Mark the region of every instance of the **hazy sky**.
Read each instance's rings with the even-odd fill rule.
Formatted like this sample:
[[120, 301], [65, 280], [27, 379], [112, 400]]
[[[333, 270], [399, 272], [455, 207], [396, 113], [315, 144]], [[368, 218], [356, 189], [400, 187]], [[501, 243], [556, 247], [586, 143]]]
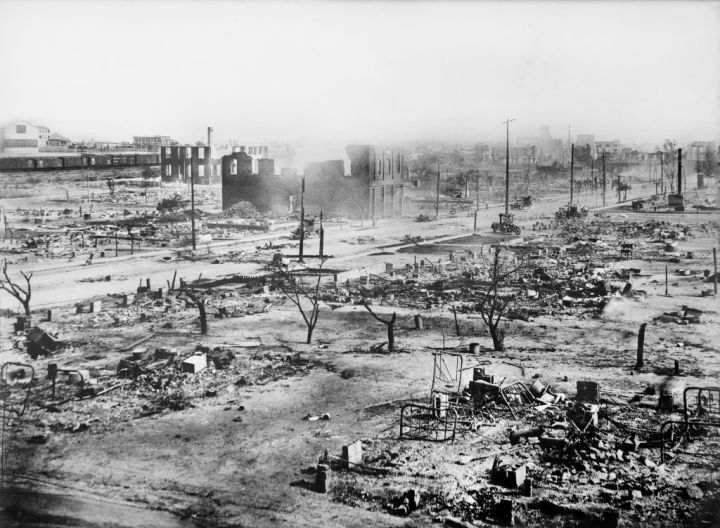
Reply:
[[716, 2], [509, 2], [354, 2], [104, 1], [0, 1], [0, 123], [20, 117], [36, 121], [73, 138], [130, 140], [132, 135], [161, 134], [192, 142], [204, 138], [207, 125], [214, 126], [217, 140], [232, 138], [248, 143], [276, 140], [385, 142], [424, 139], [488, 140], [504, 138], [503, 119], [513, 116], [512, 135], [537, 135], [538, 124], [550, 124], [553, 136], [567, 138], [568, 131], [595, 134], [597, 138], [656, 143], [670, 137], [681, 141], [720, 138], [720, 5]]

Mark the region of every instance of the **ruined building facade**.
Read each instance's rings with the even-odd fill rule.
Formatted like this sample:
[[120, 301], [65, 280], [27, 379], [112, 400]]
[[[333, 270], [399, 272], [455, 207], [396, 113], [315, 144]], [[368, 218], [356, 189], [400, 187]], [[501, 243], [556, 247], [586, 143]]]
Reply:
[[378, 148], [367, 145], [352, 145], [345, 148], [351, 162], [351, 176], [358, 181], [362, 181], [367, 189], [367, 199], [369, 218], [389, 218], [402, 215], [404, 211], [405, 189], [408, 178], [408, 171], [403, 150]]
[[213, 173], [213, 167], [211, 156], [210, 147], [204, 146], [166, 146], [161, 148], [161, 176], [163, 181], [168, 182], [176, 182], [189, 183], [191, 176], [195, 184], [210, 184]]
[[[365, 146], [350, 146], [346, 149], [351, 161], [350, 174], [346, 176], [344, 160], [329, 160], [309, 163], [304, 166], [305, 190], [303, 199], [307, 214], [317, 214], [321, 209], [327, 214], [371, 218], [387, 218], [402, 215], [404, 208], [404, 191], [408, 174], [403, 152], [399, 150], [381, 149]], [[296, 172], [282, 169], [280, 176], [276, 176], [269, 162], [264, 162], [261, 170], [253, 171], [252, 157], [243, 152], [236, 152], [222, 158], [223, 209], [227, 209], [239, 201], [249, 201], [261, 210], [286, 213], [299, 207], [302, 178]]]
[[250, 201], [258, 206], [255, 201], [248, 199], [248, 194], [252, 188], [259, 186], [260, 182], [259, 177], [254, 176], [252, 170], [252, 158], [244, 152], [238, 151], [222, 157], [221, 162], [222, 186], [222, 206], [223, 210], [227, 209], [233, 205], [240, 201]]

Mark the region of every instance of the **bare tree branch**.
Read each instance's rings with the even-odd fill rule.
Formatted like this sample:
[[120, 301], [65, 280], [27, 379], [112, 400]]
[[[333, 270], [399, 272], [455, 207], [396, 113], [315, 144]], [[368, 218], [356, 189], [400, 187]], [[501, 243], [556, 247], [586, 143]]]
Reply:
[[185, 295], [194, 303], [198, 309], [199, 313], [201, 332], [203, 335], [207, 334], [208, 329], [207, 320], [207, 316], [205, 306], [205, 299], [195, 293], [195, 287], [198, 283], [202, 275], [201, 273], [192, 288], [193, 289], [188, 288], [187, 283], [183, 283], [180, 289], [180, 296]]
[[[319, 305], [320, 285], [322, 277], [322, 268], [327, 259], [323, 257], [314, 275], [316, 279], [314, 287], [306, 288], [302, 280], [294, 273], [281, 264], [274, 264], [275, 273], [281, 280], [277, 282], [280, 288], [288, 299], [297, 307], [307, 327], [307, 336], [306, 343], [311, 343], [313, 332], [319, 318]], [[311, 307], [309, 310], [303, 307], [303, 299], [309, 300]]]
[[[506, 254], [501, 260], [501, 251], [498, 247], [493, 258], [490, 270], [490, 283], [477, 306], [483, 320], [489, 329], [495, 350], [504, 350], [505, 329], [500, 328], [501, 321], [510, 307], [519, 297], [518, 291], [506, 294], [505, 290], [510, 287], [509, 280], [525, 267], [523, 259], [516, 267], [507, 268], [509, 260]], [[521, 284], [520, 291], [525, 288]]]
[[26, 317], [31, 315], [30, 305], [31, 293], [31, 280], [33, 275], [31, 272], [29, 275], [24, 272], [20, 271], [20, 273], [27, 283], [27, 289], [23, 288], [17, 283], [11, 279], [8, 273], [8, 265], [7, 260], [3, 260], [2, 270], [5, 281], [0, 280], [0, 288], [16, 298], [22, 304]]
[[367, 311], [378, 321], [386, 325], [387, 326], [388, 340], [388, 351], [392, 353], [394, 350], [394, 327], [396, 320], [397, 313], [393, 311], [392, 317], [388, 320], [383, 319], [373, 312], [366, 301], [363, 304]]

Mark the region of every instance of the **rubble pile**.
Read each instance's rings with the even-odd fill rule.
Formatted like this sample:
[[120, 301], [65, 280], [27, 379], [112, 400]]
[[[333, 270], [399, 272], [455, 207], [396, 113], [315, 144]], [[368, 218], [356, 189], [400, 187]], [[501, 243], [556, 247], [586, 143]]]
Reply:
[[[265, 347], [259, 343], [248, 350], [240, 347], [198, 345], [194, 354], [163, 347], [152, 349], [137, 347], [119, 361], [114, 369], [110, 364], [83, 369], [74, 366], [68, 371], [62, 364], [64, 354], [56, 355], [51, 361], [57, 361], [55, 384], [50, 379], [50, 374], [40, 373], [36, 385], [30, 393], [29, 424], [38, 434], [47, 436], [50, 431], [76, 433], [88, 430], [94, 433], [111, 430], [134, 418], [175, 411], [198, 405], [209, 398], [217, 405], [230, 406], [239, 402], [236, 392], [246, 386], [263, 385], [275, 380], [304, 374], [324, 364], [277, 347]], [[82, 388], [75, 371], [83, 374]], [[95, 410], [98, 405], [104, 410], [100, 416]], [[188, 364], [196, 365], [194, 369], [187, 369]]]
[[221, 213], [215, 215], [215, 218], [237, 218], [259, 220], [264, 218], [263, 214], [250, 202], [241, 201], [226, 209]]
[[[499, 383], [494, 397], [477, 399], [472, 383], [462, 391], [492, 413], [494, 420], [485, 422], [479, 430], [467, 429], [453, 441], [455, 445], [366, 439], [363, 444], [365, 466], [384, 471], [378, 475], [340, 472], [336, 477], [335, 500], [372, 509], [383, 507], [393, 515], [406, 516], [419, 509], [448, 526], [473, 526], [473, 522], [506, 524], [543, 521], [543, 516], [564, 514], [603, 526], [619, 526], [621, 522], [643, 523], [658, 520], [680, 522], [697, 512], [698, 500], [708, 495], [720, 499], [720, 483], [711, 478], [713, 463], [720, 455], [720, 420], [716, 420], [716, 429], [694, 429], [696, 435], [690, 440], [681, 436], [665, 436], [666, 462], [660, 461], [661, 424], [674, 416], [642, 404], [644, 395], [625, 396], [605, 394], [595, 382], [578, 382], [578, 394], [570, 400], [551, 393], [549, 387], [537, 379], [526, 389], [535, 395], [534, 401], [523, 401], [523, 415], [516, 420], [501, 410], [515, 405], [499, 396], [508, 387], [522, 382]], [[382, 489], [397, 489], [410, 477], [416, 488], [403, 494]], [[442, 422], [448, 415], [437, 413], [430, 421]], [[677, 402], [668, 409], [670, 413], [682, 408]], [[415, 505], [408, 496], [423, 498]], [[513, 510], [508, 518], [505, 508]], [[699, 472], [687, 472], [692, 466]]]

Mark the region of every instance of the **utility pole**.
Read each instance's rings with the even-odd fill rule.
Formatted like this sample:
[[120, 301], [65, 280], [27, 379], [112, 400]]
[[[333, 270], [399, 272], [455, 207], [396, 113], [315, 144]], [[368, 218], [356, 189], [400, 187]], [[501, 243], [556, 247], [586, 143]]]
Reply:
[[319, 246], [319, 255], [321, 259], [324, 257], [324, 239], [323, 216], [323, 212], [321, 208], [319, 218], [320, 223], [319, 230], [320, 241]]
[[506, 125], [506, 155], [505, 188], [505, 214], [507, 215], [509, 212], [509, 165], [510, 161], [509, 150], [509, 123], [516, 119], [508, 119], [502, 123]]
[[190, 165], [190, 177], [191, 199], [191, 227], [192, 245], [192, 249], [196, 251], [196, 237], [195, 214], [194, 187], [194, 180], [192, 168], [192, 165]]
[[605, 155], [605, 151], [603, 148], [602, 157], [602, 190], [603, 206], [606, 206], [606, 174]]
[[301, 182], [301, 195], [300, 218], [300, 234], [299, 257], [298, 262], [303, 262], [304, 250], [304, 202], [305, 182], [305, 178], [303, 175]]
[[439, 218], [439, 204], [440, 182], [440, 153], [438, 150], [437, 161], [437, 171], [436, 194], [436, 203], [435, 205], [436, 219]]
[[664, 170], [664, 159], [663, 152], [660, 152], [660, 184], [661, 192], [664, 196], [665, 193], [664, 186], [664, 180], [663, 176]]
[[570, 203], [574, 202], [573, 201], [574, 187], [574, 143], [571, 143], [571, 150], [570, 173]]
[[479, 172], [476, 168], [475, 172], [476, 180], [476, 209], [474, 215], [474, 223], [473, 232], [477, 232], [477, 219], [479, 211]]
[[83, 144], [79, 148], [80, 152], [81, 166], [85, 168], [84, 172], [86, 177], [86, 188], [87, 194], [88, 208], [90, 208], [90, 199], [89, 178], [89, 174], [87, 166], [86, 168], [84, 163], [85, 157], [86, 148]]

